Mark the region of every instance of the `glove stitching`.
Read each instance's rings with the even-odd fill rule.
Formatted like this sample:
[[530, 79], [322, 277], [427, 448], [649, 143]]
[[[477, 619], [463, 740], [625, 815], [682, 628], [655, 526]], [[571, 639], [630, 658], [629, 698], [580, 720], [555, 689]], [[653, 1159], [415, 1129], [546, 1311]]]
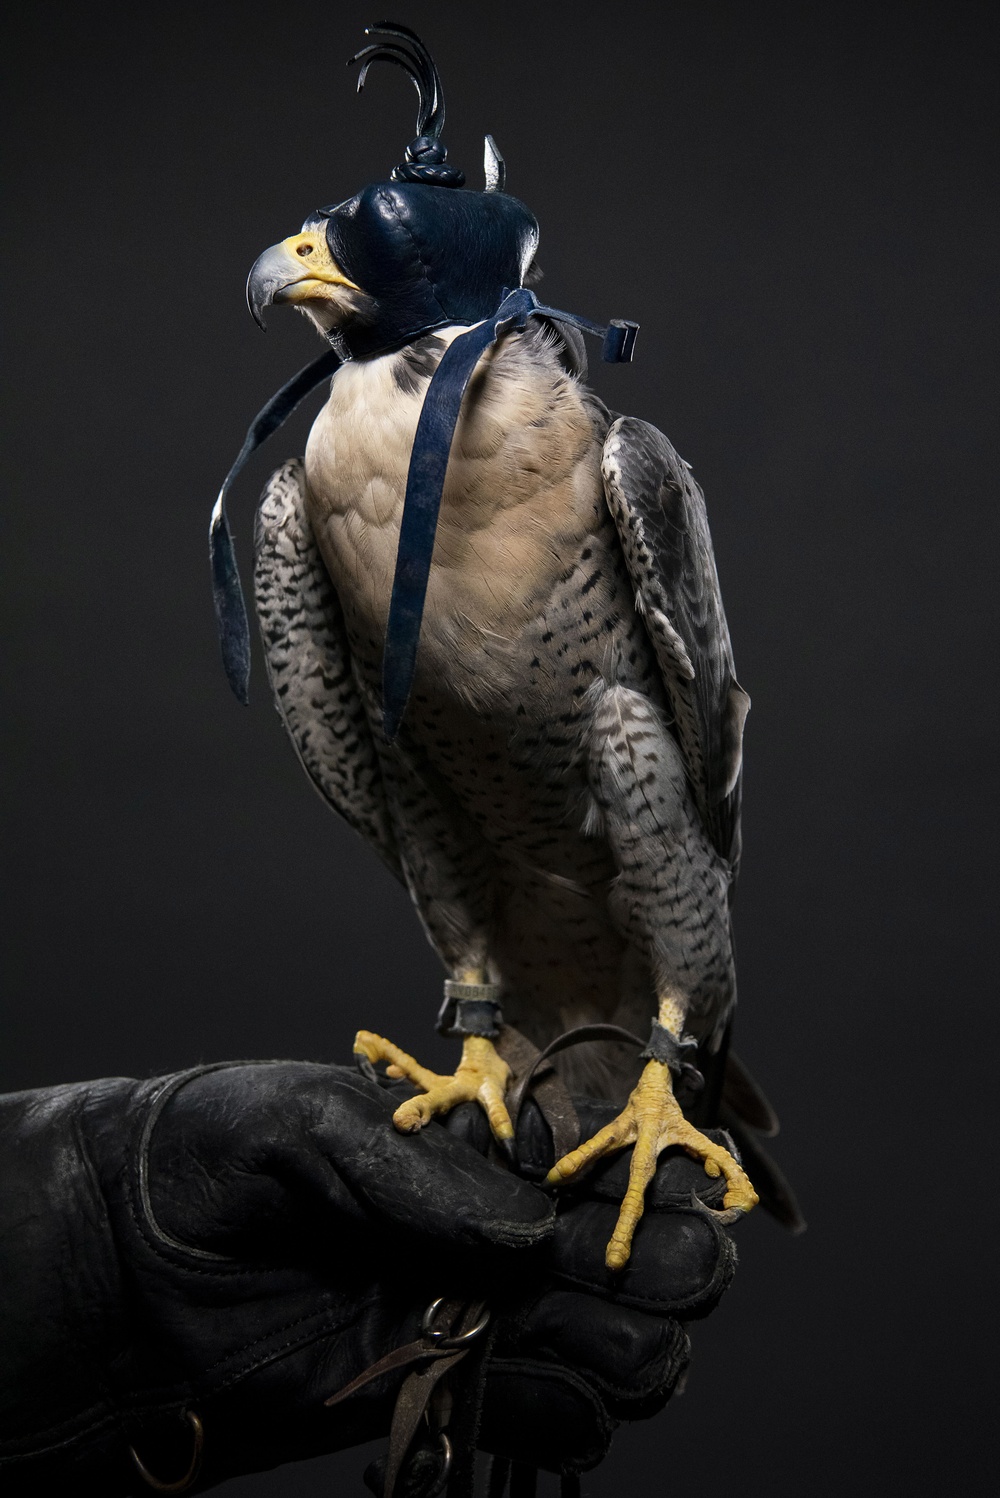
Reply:
[[324, 1315], [326, 1319], [311, 1332], [297, 1338], [289, 1338], [269, 1354], [261, 1357], [234, 1371], [221, 1382], [198, 1391], [206, 1397], [214, 1397], [256, 1371], [334, 1332], [341, 1334], [353, 1327], [379, 1298], [373, 1294], [359, 1309], [358, 1314], [348, 1321], [339, 1321], [330, 1313], [311, 1312], [274, 1329], [269, 1333], [248, 1343], [243, 1347], [219, 1359], [205, 1370], [206, 1375], [266, 1342], [272, 1337]]
[[[0, 1442], [0, 1467], [21, 1461], [26, 1457], [41, 1456], [71, 1445], [80, 1438], [108, 1426], [124, 1426], [124, 1417], [120, 1411], [112, 1411], [84, 1426], [76, 1426], [75, 1421], [88, 1419], [100, 1406], [95, 1405], [72, 1420], [63, 1421], [23, 1437], [16, 1437]], [[43, 1440], [68, 1430], [69, 1434], [44, 1446], [33, 1446], [25, 1443]]]
[[[95, 1202], [99, 1203], [103, 1216], [104, 1238], [109, 1247], [109, 1258], [113, 1260], [117, 1294], [114, 1304], [122, 1306], [126, 1274], [114, 1225], [112, 1211], [90, 1143], [80, 1124], [80, 1116], [74, 1113], [70, 1121], [72, 1135], [77, 1147], [79, 1157]], [[106, 1370], [96, 1373], [95, 1380], [102, 1396], [101, 1405], [94, 1405], [77, 1418], [86, 1418], [102, 1405], [110, 1411], [108, 1418], [120, 1418], [122, 1414], [120, 1402], [113, 1386], [108, 1382]], [[118, 1320], [123, 1321], [124, 1317], [119, 1313]], [[49, 1430], [59, 1430], [58, 1425]]]
[[392, 212], [399, 228], [405, 235], [420, 268], [422, 280], [426, 283], [443, 317], [447, 318], [448, 314], [438, 295], [437, 285], [431, 273], [431, 266], [425, 261], [421, 247], [409, 224], [405, 222], [394, 199], [388, 196], [383, 190], [377, 194], [384, 206]]
[[[259, 1369], [334, 1332], [345, 1332], [362, 1319], [379, 1298], [374, 1291], [359, 1307], [356, 1316], [345, 1322], [337, 1322], [331, 1313], [311, 1312], [287, 1322], [218, 1359], [203, 1372], [206, 1376], [275, 1336], [324, 1315], [326, 1320], [311, 1332], [298, 1338], [288, 1338], [268, 1356], [263, 1356], [232, 1372], [230, 1376], [210, 1388], [197, 1385], [200, 1397], [214, 1397]], [[17, 1440], [0, 1442], [0, 1453], [6, 1450], [10, 1455], [0, 1455], [0, 1466], [55, 1452], [106, 1427], [125, 1430], [128, 1414], [147, 1414], [170, 1410], [177, 1405], [177, 1396], [156, 1398], [127, 1412], [116, 1409], [83, 1426], [67, 1420], [34, 1433], [24, 1440], [44, 1440], [67, 1429], [70, 1433], [44, 1446], [26, 1446], [17, 1444]], [[75, 1419], [86, 1421], [99, 1406], [93, 1406]]]
[[[612, 1298], [601, 1296], [601, 1292], [587, 1281], [565, 1273], [557, 1273], [556, 1277], [564, 1283], [569, 1284], [587, 1293], [610, 1299], [610, 1303], [643, 1310], [648, 1313], [679, 1318], [700, 1308], [708, 1298], [713, 1305], [721, 1296], [729, 1281], [728, 1276], [722, 1284], [718, 1283], [719, 1276], [714, 1277], [707, 1290], [700, 1295], [669, 1303], [657, 1298], [619, 1293]], [[651, 1313], [649, 1307], [656, 1307]]]
[[[206, 1275], [252, 1276], [267, 1271], [268, 1265], [246, 1265], [236, 1258], [196, 1247], [173, 1237], [160, 1226], [153, 1211], [149, 1187], [148, 1154], [155, 1126], [168, 1102], [188, 1083], [215, 1072], [249, 1066], [282, 1065], [277, 1061], [236, 1061], [215, 1063], [172, 1075], [152, 1094], [136, 1151], [138, 1192], [141, 1206], [141, 1215], [134, 1201], [135, 1183], [129, 1193], [128, 1208], [137, 1231], [149, 1250], [165, 1261], [183, 1269], [186, 1273]], [[209, 1261], [213, 1267], [203, 1267], [189, 1263], [176, 1264], [177, 1257]]]

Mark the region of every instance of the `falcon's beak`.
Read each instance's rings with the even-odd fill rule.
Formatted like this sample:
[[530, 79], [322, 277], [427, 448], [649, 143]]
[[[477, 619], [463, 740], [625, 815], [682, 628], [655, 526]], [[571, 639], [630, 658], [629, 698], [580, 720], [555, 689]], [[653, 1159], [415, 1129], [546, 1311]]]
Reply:
[[321, 229], [292, 236], [266, 250], [257, 260], [251, 270], [247, 285], [247, 300], [250, 311], [260, 327], [264, 328], [263, 311], [268, 305], [282, 303], [300, 303], [312, 300], [332, 300], [329, 288], [342, 287], [355, 291], [361, 290], [343, 272], [330, 254], [324, 233]]

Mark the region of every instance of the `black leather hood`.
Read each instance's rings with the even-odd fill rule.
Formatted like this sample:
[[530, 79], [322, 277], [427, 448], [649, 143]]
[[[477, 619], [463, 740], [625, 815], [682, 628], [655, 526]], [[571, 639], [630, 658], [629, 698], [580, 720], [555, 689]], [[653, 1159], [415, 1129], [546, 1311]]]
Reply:
[[366, 30], [375, 39], [350, 60], [359, 66], [359, 91], [373, 63], [390, 62], [408, 73], [418, 92], [417, 134], [387, 181], [370, 184], [344, 202], [316, 210], [302, 227], [305, 231], [323, 226], [333, 260], [365, 294], [363, 303], [332, 339], [341, 357], [364, 359], [397, 349], [434, 329], [451, 324], [472, 324], [494, 315], [506, 293], [520, 288], [537, 248], [539, 232], [536, 220], [523, 204], [503, 192], [505, 165], [491, 137], [486, 137], [485, 191], [465, 190], [465, 173], [449, 163], [441, 137], [445, 118], [444, 95], [437, 67], [419, 36], [399, 23], [383, 22]]
[[390, 181], [370, 185], [341, 204], [316, 211], [303, 228], [316, 228], [325, 220], [327, 241], [333, 258], [370, 299], [370, 312], [353, 319], [341, 334], [351, 357], [363, 359], [398, 348], [433, 329], [450, 324], [471, 324], [493, 315], [507, 291], [519, 288], [535, 254], [539, 232], [536, 220], [524, 204], [500, 191], [479, 192], [450, 186]]

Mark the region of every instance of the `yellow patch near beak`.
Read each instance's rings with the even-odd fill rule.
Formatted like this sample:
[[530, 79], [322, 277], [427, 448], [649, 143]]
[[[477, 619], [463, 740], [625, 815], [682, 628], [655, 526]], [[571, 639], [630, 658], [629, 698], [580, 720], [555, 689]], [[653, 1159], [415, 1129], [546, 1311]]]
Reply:
[[294, 302], [307, 299], [311, 294], [309, 288], [311, 283], [341, 286], [360, 292], [359, 287], [347, 277], [330, 254], [324, 233], [317, 231], [307, 231], [287, 238], [281, 242], [281, 247], [286, 253], [291, 264], [296, 264], [301, 268], [302, 278], [289, 284], [283, 289], [281, 300]]

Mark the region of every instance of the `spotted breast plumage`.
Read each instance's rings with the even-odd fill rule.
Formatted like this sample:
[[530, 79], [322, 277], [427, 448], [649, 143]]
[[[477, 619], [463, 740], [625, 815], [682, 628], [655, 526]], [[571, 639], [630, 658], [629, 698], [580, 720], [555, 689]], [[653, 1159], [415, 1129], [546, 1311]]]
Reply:
[[[736, 679], [702, 496], [687, 466], [652, 425], [611, 414], [587, 387], [580, 333], [522, 291], [521, 315], [502, 319], [511, 287], [524, 285], [538, 231], [516, 230], [516, 270], [503, 267], [478, 316], [453, 312], [432, 269], [426, 215], [460, 199], [516, 199], [456, 191], [425, 113], [400, 175], [378, 190], [379, 234], [403, 230], [409, 270], [417, 243], [421, 276], [432, 278], [436, 317], [408, 308], [391, 327], [372, 334], [389, 300], [372, 269], [371, 232], [360, 249], [350, 237], [365, 214], [365, 195], [309, 218], [301, 232], [260, 257], [248, 287], [255, 314], [275, 300], [299, 304], [342, 358], [301, 460], [284, 464], [268, 482], [257, 517], [255, 599], [274, 697], [303, 765], [323, 797], [368, 841], [406, 886], [448, 976], [444, 1027], [464, 1041], [456, 1074], [438, 1077], [382, 1037], [361, 1030], [355, 1048], [364, 1066], [383, 1061], [421, 1090], [396, 1112], [396, 1127], [411, 1131], [462, 1099], [479, 1100], [501, 1145], [513, 1135], [504, 1097], [510, 1070], [494, 1044], [501, 1017], [540, 1048], [569, 1027], [604, 1021], [651, 1036], [641, 1062], [627, 1045], [595, 1041], [563, 1054], [557, 1063], [570, 1086], [623, 1103], [617, 1120], [555, 1163], [552, 1183], [569, 1180], [597, 1156], [634, 1144], [630, 1185], [607, 1257], [612, 1268], [624, 1265], [659, 1151], [678, 1144], [725, 1178], [727, 1209], [747, 1210], [758, 1198], [739, 1160], [685, 1117], [674, 1093], [695, 1057], [777, 1209], [791, 1222], [795, 1201], [746, 1128], [772, 1129], [773, 1114], [726, 1044], [736, 994], [729, 908], [738, 865], [742, 730], [749, 701]], [[474, 349], [457, 397], [427, 547], [415, 659], [397, 722], [388, 711], [388, 658], [408, 569], [405, 510], [422, 498], [423, 424], [472, 330], [493, 333]], [[462, 255], [450, 221], [441, 255]]]

